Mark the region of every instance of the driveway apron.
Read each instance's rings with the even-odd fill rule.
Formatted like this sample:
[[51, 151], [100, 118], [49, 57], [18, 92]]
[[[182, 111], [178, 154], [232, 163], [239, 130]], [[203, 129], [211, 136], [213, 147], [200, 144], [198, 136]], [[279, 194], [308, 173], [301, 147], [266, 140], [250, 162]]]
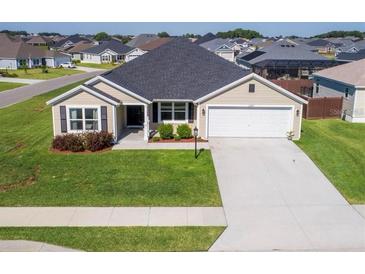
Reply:
[[209, 140], [228, 226], [224, 232], [212, 246], [210, 251], [259, 251], [282, 250], [290, 251], [303, 250], [365, 250], [365, 220], [358, 212], [354, 210], [308, 157], [293, 142], [283, 139], [216, 138]]

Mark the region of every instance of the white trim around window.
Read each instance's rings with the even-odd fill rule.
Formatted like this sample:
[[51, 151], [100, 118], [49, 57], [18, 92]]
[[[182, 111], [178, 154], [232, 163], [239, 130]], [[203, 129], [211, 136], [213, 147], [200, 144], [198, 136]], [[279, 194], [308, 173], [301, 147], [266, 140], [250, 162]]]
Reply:
[[[171, 123], [175, 124], [184, 123], [188, 123], [189, 119], [188, 121], [189, 112], [188, 110], [189, 102], [174, 102], [168, 101], [170, 102], [165, 101], [163, 102], [158, 102], [158, 123]], [[163, 120], [161, 117], [161, 112], [171, 112], [171, 119]], [[185, 113], [185, 119], [181, 120], [179, 120], [175, 119], [175, 112]], [[171, 110], [161, 110], [161, 104], [171, 104]], [[183, 110], [181, 109], [176, 109], [175, 111], [175, 104], [181, 104], [184, 103], [185, 105]]]
[[[66, 108], [67, 128], [67, 132], [70, 133], [78, 133], [87, 132], [100, 131], [101, 129], [101, 108], [100, 106], [92, 105], [67, 105]], [[85, 119], [85, 109], [97, 109], [97, 119]], [[82, 118], [80, 119], [70, 119], [70, 109], [81, 109], [82, 111]], [[71, 130], [70, 125], [70, 121], [73, 120], [77, 120], [82, 121], [82, 130]], [[86, 130], [86, 120], [94, 120], [98, 122], [98, 128], [95, 130]]]

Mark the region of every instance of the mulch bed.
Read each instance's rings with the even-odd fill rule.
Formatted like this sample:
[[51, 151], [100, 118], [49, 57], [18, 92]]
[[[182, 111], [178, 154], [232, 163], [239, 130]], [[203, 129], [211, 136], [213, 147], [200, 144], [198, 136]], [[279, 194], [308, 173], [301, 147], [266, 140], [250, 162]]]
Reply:
[[[161, 139], [158, 141], [154, 141], [151, 139], [149, 139], [148, 143], [194, 143], [195, 141], [195, 139], [193, 138], [190, 138], [186, 139], [182, 139], [178, 140], [172, 139]], [[202, 142], [207, 142], [209, 141], [199, 138], [198, 137], [197, 142], [204, 143]]]
[[102, 149], [104, 150], [94, 151], [95, 152], [87, 150], [78, 152], [66, 151], [62, 151], [57, 149], [51, 148], [49, 150], [50, 152], [58, 154], [88, 154], [103, 153], [112, 150], [112, 147], [107, 147], [109, 148]]

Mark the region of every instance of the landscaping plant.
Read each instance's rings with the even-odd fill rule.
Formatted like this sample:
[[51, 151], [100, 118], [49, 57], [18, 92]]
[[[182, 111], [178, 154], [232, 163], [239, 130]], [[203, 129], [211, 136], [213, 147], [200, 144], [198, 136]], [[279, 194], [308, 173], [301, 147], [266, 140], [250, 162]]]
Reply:
[[159, 134], [162, 139], [172, 139], [174, 135], [173, 134], [173, 128], [172, 124], [161, 124], [158, 128], [158, 130]]
[[192, 136], [192, 131], [189, 125], [187, 124], [182, 124], [177, 127], [177, 132], [178, 136], [179, 136], [183, 139], [191, 138]]

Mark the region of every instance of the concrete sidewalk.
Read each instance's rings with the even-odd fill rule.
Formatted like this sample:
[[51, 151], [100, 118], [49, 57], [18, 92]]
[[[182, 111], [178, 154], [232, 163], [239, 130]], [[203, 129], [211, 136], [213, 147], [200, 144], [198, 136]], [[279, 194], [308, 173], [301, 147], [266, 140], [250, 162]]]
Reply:
[[77, 250], [60, 246], [53, 245], [41, 242], [32, 241], [24, 240], [0, 240], [0, 252], [78, 252], [81, 250]]
[[47, 80], [31, 79], [18, 78], [6, 77], [0, 77], [0, 82], [16, 83], [31, 84], [40, 83], [45, 81]]
[[173, 226], [226, 226], [226, 221], [223, 208], [219, 207], [0, 207], [0, 227], [16, 227], [67, 226], [71, 227], [76, 226]]
[[[163, 149], [194, 150], [194, 143], [148, 143], [144, 141], [136, 141], [134, 142], [121, 142], [113, 146], [112, 150], [141, 149], [154, 150]], [[197, 144], [198, 150], [203, 149], [209, 149], [209, 145], [208, 142], [201, 142]]]

